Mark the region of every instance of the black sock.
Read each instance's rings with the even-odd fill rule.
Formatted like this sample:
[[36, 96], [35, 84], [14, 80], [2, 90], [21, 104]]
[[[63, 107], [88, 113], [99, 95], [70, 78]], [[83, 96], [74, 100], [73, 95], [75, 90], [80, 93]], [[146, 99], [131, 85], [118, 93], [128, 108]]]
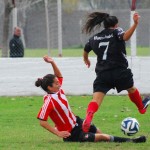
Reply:
[[118, 137], [114, 136], [110, 136], [110, 142], [131, 142], [133, 141], [129, 138]]

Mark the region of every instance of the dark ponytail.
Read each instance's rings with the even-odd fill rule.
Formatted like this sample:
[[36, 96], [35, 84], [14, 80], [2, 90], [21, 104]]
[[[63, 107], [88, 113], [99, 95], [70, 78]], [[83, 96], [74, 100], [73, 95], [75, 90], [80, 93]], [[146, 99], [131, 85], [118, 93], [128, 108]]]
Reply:
[[48, 90], [48, 86], [51, 86], [51, 88], [54, 81], [54, 79], [56, 76], [52, 74], [49, 74], [47, 75], [42, 78], [38, 78], [36, 82], [35, 81], [35, 86], [40, 87], [45, 91], [48, 93], [51, 91]]
[[109, 16], [109, 14], [105, 13], [98, 12], [94, 12], [90, 14], [89, 14], [87, 18], [86, 22], [82, 29], [82, 32], [87, 34], [91, 33], [94, 29], [95, 28], [100, 27], [102, 22], [103, 22], [104, 26], [104, 28], [107, 28], [105, 29], [112, 27], [114, 27], [118, 22], [118, 20], [116, 16]]
[[109, 17], [109, 14], [105, 13], [98, 12], [94, 12], [90, 14], [89, 14], [87, 18], [86, 22], [82, 29], [82, 32], [87, 34], [90, 33], [92, 33], [90, 32], [94, 29], [92, 28], [99, 27], [100, 27], [102, 22], [106, 19], [105, 18]]

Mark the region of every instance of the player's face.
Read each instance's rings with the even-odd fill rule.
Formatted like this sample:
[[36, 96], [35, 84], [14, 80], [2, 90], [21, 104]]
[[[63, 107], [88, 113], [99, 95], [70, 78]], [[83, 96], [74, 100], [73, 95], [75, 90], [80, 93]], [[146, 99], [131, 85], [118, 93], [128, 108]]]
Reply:
[[54, 81], [51, 88], [49, 85], [48, 88], [50, 91], [50, 92], [54, 93], [58, 92], [61, 86], [58, 79], [57, 79], [55, 76]]

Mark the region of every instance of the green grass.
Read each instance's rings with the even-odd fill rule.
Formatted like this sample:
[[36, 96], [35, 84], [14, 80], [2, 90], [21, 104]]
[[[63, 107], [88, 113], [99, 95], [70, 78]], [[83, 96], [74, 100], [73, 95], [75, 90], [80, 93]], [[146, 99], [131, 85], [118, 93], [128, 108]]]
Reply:
[[[63, 49], [62, 54], [63, 57], [82, 57], [83, 49], [84, 48], [65, 48], [67, 49]], [[47, 54], [49, 54], [47, 50], [45, 49], [25, 49], [25, 57], [41, 57]], [[150, 48], [148, 47], [138, 47], [137, 50], [137, 56], [150, 56]], [[53, 48], [50, 52], [50, 55], [53, 57], [58, 57], [58, 50], [54, 49]], [[131, 53], [129, 48], [127, 48], [127, 53], [129, 57]], [[90, 52], [90, 56], [94, 56], [96, 55], [92, 52]], [[1, 55], [1, 49], [0, 51], [0, 57]]]
[[[72, 49], [63, 49], [62, 54], [63, 57], [82, 57], [83, 49], [84, 48], [74, 48]], [[25, 52], [25, 57], [41, 57], [46, 54], [48, 54], [48, 51], [44, 49], [40, 49], [28, 50], [28, 48]], [[138, 47], [137, 50], [137, 55], [140, 56], [150, 56], [150, 48], [148, 47]], [[54, 49], [56, 50], [51, 50], [50, 55], [54, 57], [58, 57], [58, 50]], [[129, 57], [131, 54], [130, 50], [131, 49], [127, 48], [127, 53]], [[89, 56], [91, 56], [91, 57], [95, 56], [94, 52], [92, 51]]]
[[[63, 49], [62, 54], [63, 57], [82, 57], [82, 54], [83, 52], [81, 48], [77, 48], [73, 49]], [[49, 54], [47, 50], [45, 49], [35, 49], [33, 50], [26, 50], [25, 53], [25, 57], [36, 57], [34, 56], [38, 57], [41, 57], [45, 55], [45, 54]], [[54, 49], [53, 48], [50, 52], [50, 56], [57, 57], [58, 57], [58, 50]]]
[[137, 52], [138, 56], [150, 56], [150, 47], [145, 48], [147, 47], [138, 47]]
[[[129, 143], [107, 143], [103, 142], [95, 143], [66, 143], [62, 141], [62, 139], [50, 133], [46, 130], [40, 127], [38, 120], [36, 118], [38, 112], [43, 102], [41, 97], [0, 97], [0, 150], [59, 150], [100, 150], [133, 150], [148, 150], [150, 146], [150, 140], [148, 139], [146, 143], [139, 144]], [[104, 133], [108, 133], [108, 134], [126, 137], [120, 130], [120, 124], [123, 118], [130, 116], [137, 118], [140, 124], [140, 131], [135, 136], [144, 135], [148, 135], [150, 132], [149, 128], [150, 122], [150, 111], [149, 109], [145, 115], [140, 115], [137, 110], [135, 106], [130, 101], [127, 96], [106, 96], [98, 112], [96, 113], [93, 121], [97, 127], [101, 129]], [[84, 118], [87, 105], [92, 97], [90, 96], [67, 96], [71, 107], [74, 113]], [[49, 120], [50, 124], [53, 123]]]

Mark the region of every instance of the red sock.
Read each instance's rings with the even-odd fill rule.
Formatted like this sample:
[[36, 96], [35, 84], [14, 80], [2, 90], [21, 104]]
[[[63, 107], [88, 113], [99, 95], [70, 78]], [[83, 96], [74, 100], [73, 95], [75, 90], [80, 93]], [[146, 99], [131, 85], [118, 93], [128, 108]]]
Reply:
[[134, 93], [129, 93], [128, 95], [131, 101], [136, 105], [139, 110], [139, 111], [141, 114], [145, 113], [146, 110], [142, 108], [144, 108], [143, 102], [142, 104], [142, 99], [138, 90], [136, 89]]
[[96, 111], [97, 111], [99, 106], [98, 105], [96, 102], [90, 102], [87, 109], [87, 113], [86, 118], [87, 120], [91, 120], [92, 121], [93, 116]]
[[86, 117], [82, 125], [82, 128], [83, 132], [89, 132], [90, 127], [94, 114], [98, 109], [99, 106], [98, 105], [96, 102], [90, 102], [88, 106], [87, 111]]
[[87, 113], [90, 112], [95, 113], [98, 109], [99, 106], [98, 106], [97, 102], [90, 102], [87, 109]]

